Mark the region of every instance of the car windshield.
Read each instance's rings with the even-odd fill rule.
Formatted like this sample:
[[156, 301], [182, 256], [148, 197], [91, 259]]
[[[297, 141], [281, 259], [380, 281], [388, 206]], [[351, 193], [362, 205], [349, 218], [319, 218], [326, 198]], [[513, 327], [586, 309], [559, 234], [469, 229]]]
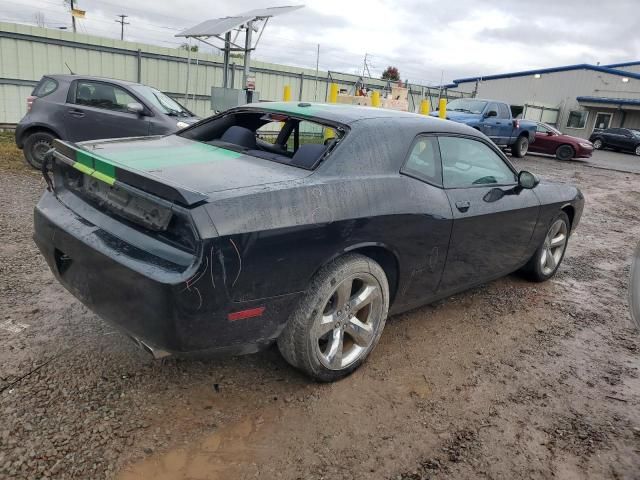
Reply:
[[640, 130], [633, 130], [633, 129], [629, 131], [636, 137], [640, 138]]
[[547, 129], [558, 135], [562, 135], [562, 133], [560, 131], [553, 127], [547, 124], [542, 123], [541, 125]]
[[483, 111], [487, 103], [488, 102], [480, 100], [464, 99], [457, 99], [448, 103], [447, 110], [452, 111], [456, 111], [468, 113], [479, 114]]
[[134, 86], [133, 89], [156, 107], [166, 114], [175, 116], [186, 117], [190, 117], [194, 115], [191, 112], [170, 97], [156, 89], [145, 85], [141, 85], [139, 86]]

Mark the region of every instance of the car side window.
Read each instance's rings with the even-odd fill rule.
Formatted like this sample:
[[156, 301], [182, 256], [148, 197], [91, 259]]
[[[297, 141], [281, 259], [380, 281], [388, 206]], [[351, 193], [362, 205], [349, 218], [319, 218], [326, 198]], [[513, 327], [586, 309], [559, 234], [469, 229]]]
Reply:
[[38, 84], [33, 91], [31, 95], [38, 97], [43, 97], [52, 93], [56, 90], [58, 86], [58, 82], [52, 78], [44, 77]]
[[510, 113], [509, 108], [506, 104], [502, 103], [498, 105], [498, 118], [507, 119], [511, 118], [511, 114]]
[[408, 175], [435, 185], [442, 186], [442, 169], [437, 138], [428, 136], [421, 136], [415, 140], [408, 157], [401, 171]]
[[485, 114], [487, 114], [491, 111], [495, 111], [499, 117], [499, 111], [498, 104], [494, 103], [490, 103], [487, 108], [485, 112]]
[[537, 133], [547, 133], [549, 130], [545, 127], [541, 125], [537, 125], [536, 130]]
[[483, 142], [469, 138], [440, 136], [439, 140], [440, 152], [442, 160], [442, 166], [443, 184], [445, 188], [462, 188], [480, 185], [489, 185], [494, 184], [501, 185], [517, 183], [516, 174], [494, 150]]
[[82, 81], [77, 81], [76, 87], [75, 104], [82, 105], [112, 110], [126, 112], [128, 103], [139, 103], [136, 99], [123, 89], [114, 85], [100, 82]]

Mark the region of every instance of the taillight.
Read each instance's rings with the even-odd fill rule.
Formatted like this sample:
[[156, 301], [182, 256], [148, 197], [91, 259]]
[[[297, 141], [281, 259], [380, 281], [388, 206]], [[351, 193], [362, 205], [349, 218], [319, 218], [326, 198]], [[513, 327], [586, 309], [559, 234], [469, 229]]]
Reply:
[[31, 109], [35, 100], [39, 97], [35, 96], [28, 96], [27, 99], [27, 111], [28, 113]]
[[514, 119], [513, 124], [516, 129], [520, 128], [520, 124], [519, 119]]

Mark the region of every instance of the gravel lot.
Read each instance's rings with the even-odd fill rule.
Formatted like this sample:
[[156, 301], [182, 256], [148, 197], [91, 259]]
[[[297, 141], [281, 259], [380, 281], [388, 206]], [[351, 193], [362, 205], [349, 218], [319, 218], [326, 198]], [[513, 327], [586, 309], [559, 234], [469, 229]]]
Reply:
[[531, 284], [515, 275], [391, 319], [374, 354], [353, 376], [331, 386], [312, 383], [288, 367], [274, 348], [258, 355], [236, 358], [183, 358], [154, 362], [81, 305], [55, 282], [31, 239], [33, 206], [44, 187], [39, 175], [16, 164], [16, 151], [0, 142], [0, 479], [227, 479], [231, 478], [334, 479], [600, 478], [637, 479], [640, 468], [640, 335], [632, 328], [626, 298], [630, 258], [640, 235], [640, 175], [590, 168], [582, 162], [561, 163], [548, 157], [529, 157], [516, 163], [544, 177], [579, 184], [587, 199], [585, 214], [557, 277], [546, 284]]

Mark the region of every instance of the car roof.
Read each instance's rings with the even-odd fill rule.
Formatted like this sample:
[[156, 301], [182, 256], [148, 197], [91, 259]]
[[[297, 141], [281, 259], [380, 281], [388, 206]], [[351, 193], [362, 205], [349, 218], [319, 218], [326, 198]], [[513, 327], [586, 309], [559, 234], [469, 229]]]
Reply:
[[[249, 104], [239, 108], [288, 114], [311, 119], [323, 120], [345, 124], [351, 124], [361, 120], [376, 119], [405, 119], [428, 123], [435, 127], [443, 125], [443, 120], [425, 115], [382, 108], [360, 106], [355, 105], [300, 102], [261, 102]], [[433, 129], [441, 131], [442, 127]], [[451, 130], [457, 130], [456, 126]]]
[[106, 77], [93, 76], [89, 75], [67, 74], [48, 74], [43, 76], [45, 77], [52, 78], [58, 80], [63, 80], [69, 82], [76, 80], [85, 80], [104, 81], [124, 86], [142, 85], [142, 84], [134, 82]]

